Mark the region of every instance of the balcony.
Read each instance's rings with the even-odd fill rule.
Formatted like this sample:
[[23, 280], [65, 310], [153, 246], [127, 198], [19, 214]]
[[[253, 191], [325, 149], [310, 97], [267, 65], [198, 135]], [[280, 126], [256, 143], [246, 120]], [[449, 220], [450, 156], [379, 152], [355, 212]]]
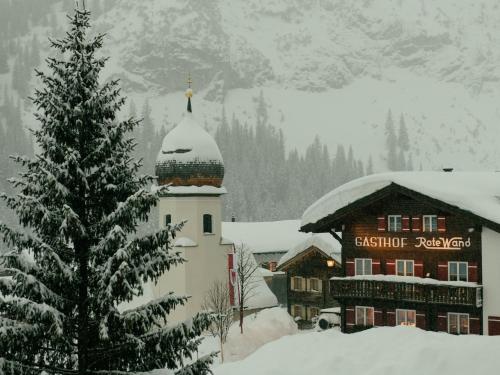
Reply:
[[[482, 286], [472, 283], [463, 283], [464, 285], [447, 284], [443, 282], [430, 283], [428, 279], [421, 279], [415, 282], [386, 280], [376, 279], [378, 275], [374, 275], [372, 279], [359, 279], [355, 277], [341, 278], [331, 278], [330, 285], [331, 296], [336, 299], [345, 298], [361, 298], [392, 301], [404, 301], [408, 302], [467, 306], [482, 307]], [[420, 284], [418, 281], [426, 281]], [[413, 280], [419, 278], [410, 278]]]

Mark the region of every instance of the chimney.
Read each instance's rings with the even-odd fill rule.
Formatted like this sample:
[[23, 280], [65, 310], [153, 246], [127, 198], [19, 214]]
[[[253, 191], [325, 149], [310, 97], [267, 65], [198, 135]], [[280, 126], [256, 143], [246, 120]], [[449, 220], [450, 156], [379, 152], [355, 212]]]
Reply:
[[443, 172], [452, 172], [453, 170], [453, 168], [443, 168]]

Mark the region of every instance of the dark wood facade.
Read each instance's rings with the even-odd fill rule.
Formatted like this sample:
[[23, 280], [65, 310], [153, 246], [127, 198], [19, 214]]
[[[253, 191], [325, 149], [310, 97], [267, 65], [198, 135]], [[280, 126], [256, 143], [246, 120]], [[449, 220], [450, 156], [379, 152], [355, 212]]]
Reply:
[[[319, 310], [326, 308], [339, 306], [339, 304], [329, 291], [329, 281], [331, 277], [342, 275], [342, 270], [339, 264], [316, 247], [312, 246], [302, 252], [279, 267], [279, 271], [285, 271], [287, 276], [287, 308], [289, 313], [295, 318], [300, 317], [297, 320], [299, 328], [310, 328], [312, 324], [311, 320], [318, 315]], [[311, 286], [311, 279], [317, 279], [320, 287], [315, 290]], [[294, 281], [296, 277], [302, 278], [301, 287], [296, 288]], [[327, 261], [333, 262], [333, 266], [329, 266]]]
[[[462, 333], [482, 334], [481, 239], [482, 222], [476, 217], [394, 184], [345, 207], [309, 229], [315, 232], [330, 231], [342, 231], [342, 271], [344, 278], [331, 279], [330, 294], [342, 304], [342, 331], [353, 332], [371, 326], [393, 326], [410, 310], [411, 324], [424, 329], [438, 331], [454, 331], [453, 322], [460, 321], [467, 330], [462, 329]], [[397, 275], [397, 266], [402, 266], [410, 260], [411, 272], [408, 278], [385, 276], [378, 277], [373, 275]], [[466, 268], [465, 283], [454, 282], [454, 273], [450, 274], [457, 266], [458, 261], [462, 270]], [[389, 226], [392, 215], [399, 216], [398, 225]], [[424, 214], [428, 223], [434, 219], [434, 226], [423, 228]], [[367, 259], [371, 269], [366, 273], [362, 259]], [[365, 277], [360, 274], [372, 274]]]

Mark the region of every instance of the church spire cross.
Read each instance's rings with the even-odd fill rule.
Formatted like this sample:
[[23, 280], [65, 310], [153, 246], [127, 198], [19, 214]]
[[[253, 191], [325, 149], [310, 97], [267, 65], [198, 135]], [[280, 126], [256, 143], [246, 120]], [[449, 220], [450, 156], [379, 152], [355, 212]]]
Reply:
[[187, 110], [190, 113], [192, 113], [191, 97], [193, 96], [193, 92], [191, 87], [192, 81], [190, 73], [189, 72], [187, 81], [188, 85], [188, 89], [187, 89], [185, 94], [188, 99]]

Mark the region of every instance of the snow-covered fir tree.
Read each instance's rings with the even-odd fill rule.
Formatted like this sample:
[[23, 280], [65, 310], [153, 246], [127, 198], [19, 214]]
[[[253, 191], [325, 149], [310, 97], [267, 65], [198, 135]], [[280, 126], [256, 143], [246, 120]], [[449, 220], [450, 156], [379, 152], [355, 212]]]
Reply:
[[88, 10], [76, 9], [70, 20], [71, 29], [63, 40], [50, 42], [62, 58], [48, 58], [49, 73], [37, 73], [44, 86], [35, 93], [34, 99], [41, 128], [33, 133], [40, 151], [36, 158], [20, 157], [15, 159], [24, 167], [20, 177], [10, 181], [20, 190], [18, 195], [3, 197], [9, 207], [14, 210], [28, 234], [18, 232], [0, 223], [0, 236], [9, 251], [0, 257], [0, 273], [11, 275], [0, 279], [0, 374], [115, 374], [143, 372], [166, 367], [180, 374], [207, 374], [213, 355], [195, 360], [194, 355], [200, 342], [199, 336], [209, 325], [210, 317], [202, 312], [187, 322], [173, 326], [166, 321], [168, 312], [186, 301], [187, 297], [170, 294], [133, 309], [123, 311], [117, 307], [143, 293], [142, 284], [157, 280], [160, 275], [184, 260], [170, 249], [171, 240], [179, 226], [174, 226], [140, 237], [135, 234], [138, 223], [145, 220], [159, 197], [146, 188], [152, 177], [136, 175], [141, 165], [130, 157], [135, 141], [126, 136], [137, 124], [137, 120], [118, 121], [116, 115], [124, 103], [116, 81], [100, 85], [98, 76], [107, 59], [96, 56], [104, 40], [102, 35], [92, 38], [87, 36], [90, 27]]

